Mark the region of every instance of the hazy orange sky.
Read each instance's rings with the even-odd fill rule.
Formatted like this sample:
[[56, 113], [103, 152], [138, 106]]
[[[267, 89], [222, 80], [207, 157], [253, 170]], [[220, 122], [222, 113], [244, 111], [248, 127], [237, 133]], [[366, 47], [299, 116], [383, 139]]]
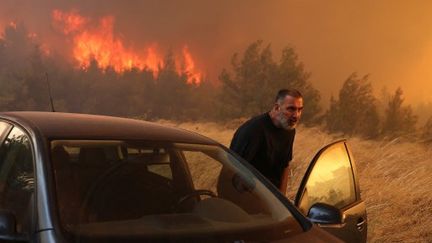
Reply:
[[0, 15], [0, 25], [12, 20], [22, 22], [32, 31], [38, 33], [41, 38], [54, 39], [55, 34], [51, 22], [51, 11], [55, 9], [68, 10], [75, 9], [82, 15], [96, 18], [108, 15], [115, 16], [115, 32], [124, 39], [128, 45], [138, 47], [148, 43], [156, 42], [166, 48], [177, 48], [187, 43], [197, 60], [197, 64], [211, 77], [216, 78], [222, 67], [228, 67], [232, 54], [241, 51], [253, 41], [260, 39], [272, 44], [275, 55], [285, 46], [291, 46], [295, 48], [307, 70], [312, 73], [311, 81], [322, 94], [325, 102], [331, 94], [337, 95], [342, 83], [353, 71], [361, 75], [369, 74], [377, 95], [383, 86], [387, 86], [392, 93], [397, 86], [402, 87], [409, 102], [432, 101], [432, 56], [432, 1], [424, 0], [361, 0], [267, 0], [208, 1], [200, 0], [157, 0], [145, 1], [131, 0], [127, 1], [105, 0], [84, 1], [50, 0], [37, 1], [29, 0], [1, 0]]

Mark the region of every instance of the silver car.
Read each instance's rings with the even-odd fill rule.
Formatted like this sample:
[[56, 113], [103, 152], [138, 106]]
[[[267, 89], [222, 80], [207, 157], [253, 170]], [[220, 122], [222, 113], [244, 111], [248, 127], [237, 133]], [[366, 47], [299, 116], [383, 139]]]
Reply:
[[366, 242], [367, 220], [365, 206], [360, 197], [360, 191], [353, 158], [345, 141], [338, 141], [323, 148], [314, 158], [301, 184], [295, 202], [290, 202], [256, 170], [229, 149], [208, 138], [188, 131], [137, 120], [102, 116], [48, 112], [6, 112], [0, 114], [0, 240], [11, 242], [275, 242]]

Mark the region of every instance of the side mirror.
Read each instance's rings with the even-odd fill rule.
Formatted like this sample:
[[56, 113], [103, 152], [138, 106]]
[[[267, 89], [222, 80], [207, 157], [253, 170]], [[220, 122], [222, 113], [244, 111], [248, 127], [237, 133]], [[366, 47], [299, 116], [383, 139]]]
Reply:
[[339, 209], [331, 205], [323, 203], [315, 203], [309, 210], [307, 217], [314, 223], [323, 224], [342, 224], [343, 218], [341, 213]]

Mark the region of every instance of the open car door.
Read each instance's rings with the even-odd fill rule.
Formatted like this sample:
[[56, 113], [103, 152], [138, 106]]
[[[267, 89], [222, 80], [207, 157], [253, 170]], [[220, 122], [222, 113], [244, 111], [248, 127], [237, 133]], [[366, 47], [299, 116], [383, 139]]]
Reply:
[[328, 145], [319, 151], [312, 161], [302, 181], [295, 200], [295, 204], [300, 210], [305, 215], [313, 222], [330, 233], [347, 242], [366, 242], [367, 238], [367, 222], [366, 207], [360, 196], [360, 190], [354, 161], [345, 139]]

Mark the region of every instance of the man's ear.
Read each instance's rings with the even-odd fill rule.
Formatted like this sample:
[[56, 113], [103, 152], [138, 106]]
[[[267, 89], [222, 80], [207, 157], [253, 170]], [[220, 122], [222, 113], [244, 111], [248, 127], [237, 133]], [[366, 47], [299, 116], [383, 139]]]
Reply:
[[273, 108], [275, 111], [279, 111], [280, 107], [280, 105], [276, 102], [275, 101]]

